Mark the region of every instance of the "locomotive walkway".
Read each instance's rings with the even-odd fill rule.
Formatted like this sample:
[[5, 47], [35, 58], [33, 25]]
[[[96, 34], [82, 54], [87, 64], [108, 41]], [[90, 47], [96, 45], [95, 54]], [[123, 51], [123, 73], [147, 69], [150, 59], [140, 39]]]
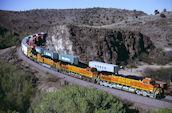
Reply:
[[170, 96], [166, 96], [166, 98], [164, 99], [159, 100], [146, 97], [131, 93], [125, 91], [117, 90], [119, 89], [114, 89], [98, 85], [99, 84], [95, 84], [82, 80], [69, 76], [62, 74], [53, 70], [47, 68], [40, 65], [35, 62], [34, 62], [29, 59], [22, 53], [21, 48], [20, 46], [18, 49], [17, 47], [17, 53], [19, 58], [25, 61], [29, 64], [35, 67], [40, 71], [47, 72], [51, 74], [60, 78], [62, 78], [69, 82], [82, 86], [90, 87], [94, 87], [100, 90], [103, 90], [108, 92], [125, 101], [131, 102], [139, 106], [147, 106], [151, 108], [159, 109], [164, 107], [171, 108], [172, 108], [172, 97]]

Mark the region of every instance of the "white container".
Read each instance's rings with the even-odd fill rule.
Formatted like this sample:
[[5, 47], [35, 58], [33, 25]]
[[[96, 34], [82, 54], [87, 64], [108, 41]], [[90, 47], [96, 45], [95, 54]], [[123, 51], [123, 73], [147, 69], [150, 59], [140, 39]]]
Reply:
[[113, 73], [118, 74], [118, 66], [113, 64], [109, 64], [101, 62], [94, 61], [90, 61], [89, 63], [89, 67], [94, 68], [95, 68], [99, 71], [105, 71]]
[[43, 54], [44, 50], [45, 49], [39, 46], [38, 46], [36, 47], [35, 48], [36, 52], [40, 53], [38, 54]]
[[23, 53], [27, 56], [28, 54], [28, 50], [32, 48], [27, 44], [28, 37], [25, 37], [22, 41], [21, 46], [22, 44], [22, 49]]

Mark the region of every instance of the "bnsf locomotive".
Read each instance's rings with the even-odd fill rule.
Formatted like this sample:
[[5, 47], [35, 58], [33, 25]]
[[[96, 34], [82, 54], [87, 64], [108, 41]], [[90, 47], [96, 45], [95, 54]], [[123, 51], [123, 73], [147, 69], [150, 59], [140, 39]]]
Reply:
[[147, 96], [153, 98], [163, 98], [164, 96], [164, 89], [159, 86], [153, 79], [143, 77], [139, 77], [130, 75], [124, 75], [118, 74], [118, 66], [116, 65], [110, 64], [94, 61], [90, 61], [88, 65], [79, 62], [79, 58], [76, 56], [69, 55], [65, 54], [60, 54], [53, 51], [46, 50], [40, 46], [46, 42], [46, 37], [47, 33], [43, 32], [42, 33], [29, 36], [25, 37], [22, 41], [22, 50], [25, 55], [38, 63], [48, 67], [56, 70], [59, 72], [75, 77], [85, 80], [91, 81], [95, 83], [113, 88], [121, 89], [127, 91], [135, 93], [140, 95]]

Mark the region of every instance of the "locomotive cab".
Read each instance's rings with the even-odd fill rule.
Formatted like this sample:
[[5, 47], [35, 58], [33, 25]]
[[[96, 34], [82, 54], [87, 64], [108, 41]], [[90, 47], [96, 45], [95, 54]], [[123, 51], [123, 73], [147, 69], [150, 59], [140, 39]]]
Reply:
[[164, 96], [164, 92], [163, 88], [161, 88], [159, 84], [156, 83], [154, 79], [148, 78], [143, 79], [142, 81], [144, 85], [142, 86], [147, 86], [144, 88], [146, 88], [150, 91], [152, 92], [156, 99], [157, 98], [163, 98]]
[[159, 88], [159, 86], [155, 81], [155, 80], [150, 78], [146, 78], [142, 80], [143, 86], [147, 86], [148, 89], [152, 91], [153, 91], [154, 88]]
[[95, 68], [91, 68], [91, 72], [97, 72], [97, 69]]
[[98, 72], [96, 68], [92, 68], [88, 67], [86, 68], [87, 72], [92, 73], [92, 76], [96, 76], [97, 77], [98, 76]]

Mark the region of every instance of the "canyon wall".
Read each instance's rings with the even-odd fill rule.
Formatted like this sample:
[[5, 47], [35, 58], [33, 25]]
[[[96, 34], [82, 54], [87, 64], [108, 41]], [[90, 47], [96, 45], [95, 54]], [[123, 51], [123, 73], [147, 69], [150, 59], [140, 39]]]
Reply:
[[83, 26], [67, 25], [56, 25], [58, 26], [54, 26], [51, 30], [49, 30], [46, 47], [47, 49], [57, 51], [55, 52], [69, 54], [79, 56], [81, 62], [85, 63], [89, 63], [87, 62], [93, 60], [109, 63], [116, 64], [125, 63], [130, 60], [130, 61], [137, 57], [138, 56], [143, 52], [148, 52], [154, 47], [152, 43], [148, 37], [144, 35], [139, 32], [133, 32], [128, 30], [114, 29], [96, 28]]

